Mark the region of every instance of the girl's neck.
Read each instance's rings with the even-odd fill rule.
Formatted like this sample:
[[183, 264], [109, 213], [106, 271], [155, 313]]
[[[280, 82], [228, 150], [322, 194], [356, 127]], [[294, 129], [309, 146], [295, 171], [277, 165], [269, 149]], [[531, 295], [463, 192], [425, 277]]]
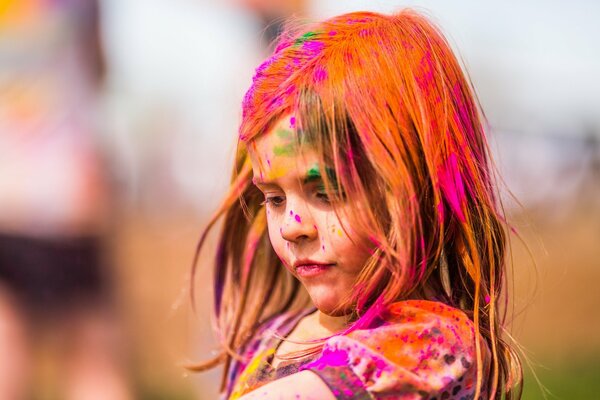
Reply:
[[325, 331], [330, 334], [334, 334], [338, 333], [346, 328], [348, 324], [349, 319], [349, 315], [337, 316], [331, 316], [324, 313], [317, 309], [313, 314], [309, 315], [313, 323]]

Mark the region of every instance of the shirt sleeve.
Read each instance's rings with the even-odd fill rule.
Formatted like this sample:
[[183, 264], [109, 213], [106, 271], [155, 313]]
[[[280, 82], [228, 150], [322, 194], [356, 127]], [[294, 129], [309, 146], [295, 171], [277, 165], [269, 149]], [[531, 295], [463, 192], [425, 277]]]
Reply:
[[[316, 373], [328, 386], [337, 399], [450, 399], [473, 398], [477, 374], [474, 325], [463, 312], [438, 302], [412, 300], [392, 304], [383, 324], [377, 328], [354, 331], [344, 336], [334, 336], [326, 342], [320, 357], [302, 368]], [[483, 369], [485, 378], [489, 356], [485, 341], [480, 339], [482, 353], [485, 365]]]

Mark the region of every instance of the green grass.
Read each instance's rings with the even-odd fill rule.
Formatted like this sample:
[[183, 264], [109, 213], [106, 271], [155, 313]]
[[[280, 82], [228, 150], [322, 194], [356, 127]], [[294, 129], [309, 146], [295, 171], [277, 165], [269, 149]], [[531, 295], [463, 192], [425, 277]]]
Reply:
[[[556, 365], [541, 367], [536, 367], [536, 372], [541, 382], [547, 389], [546, 398], [550, 400], [558, 399], [563, 400], [594, 399], [600, 400], [600, 356], [596, 357], [572, 361], [570, 360], [562, 365]], [[532, 373], [525, 366], [523, 400], [529, 400], [544, 399], [544, 396]]]

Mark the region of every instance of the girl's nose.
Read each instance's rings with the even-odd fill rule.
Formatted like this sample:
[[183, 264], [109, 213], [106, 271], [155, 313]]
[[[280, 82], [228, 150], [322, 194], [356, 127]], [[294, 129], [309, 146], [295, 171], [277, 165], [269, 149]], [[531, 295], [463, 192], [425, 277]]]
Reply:
[[294, 209], [290, 209], [287, 213], [280, 231], [283, 238], [287, 241], [292, 242], [296, 242], [304, 240], [309, 241], [318, 237], [317, 229], [312, 217], [308, 211], [301, 211], [297, 213]]

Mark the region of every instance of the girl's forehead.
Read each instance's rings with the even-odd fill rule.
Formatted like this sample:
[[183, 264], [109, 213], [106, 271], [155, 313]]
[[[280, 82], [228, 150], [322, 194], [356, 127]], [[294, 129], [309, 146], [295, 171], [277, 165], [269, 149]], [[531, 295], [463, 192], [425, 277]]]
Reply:
[[285, 175], [293, 175], [296, 173], [305, 174], [307, 169], [314, 168], [318, 158], [314, 150], [307, 146], [299, 145], [296, 137], [297, 133], [295, 127], [295, 119], [293, 115], [287, 115], [281, 119], [267, 132], [252, 140], [248, 145], [248, 151], [253, 167], [255, 180], [272, 180], [280, 178]]

